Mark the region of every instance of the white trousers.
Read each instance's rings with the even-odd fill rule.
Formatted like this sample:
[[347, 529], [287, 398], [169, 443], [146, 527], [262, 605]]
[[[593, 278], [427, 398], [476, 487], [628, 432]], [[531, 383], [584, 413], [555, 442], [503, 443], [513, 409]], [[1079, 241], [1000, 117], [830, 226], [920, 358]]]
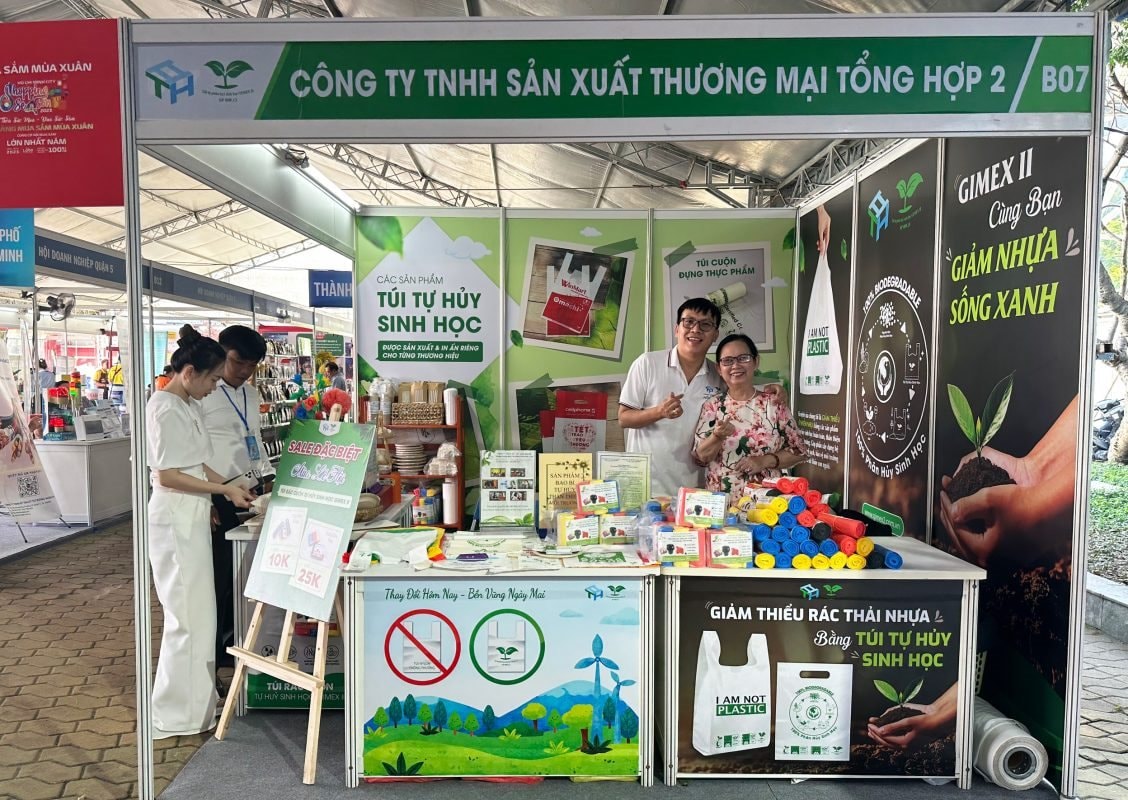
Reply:
[[210, 497], [169, 491], [156, 488], [149, 502], [149, 522], [150, 558], [156, 591], [163, 608], [164, 626], [152, 696], [152, 713], [156, 738], [198, 733], [214, 728], [217, 700], [215, 670], [216, 611], [210, 533]]

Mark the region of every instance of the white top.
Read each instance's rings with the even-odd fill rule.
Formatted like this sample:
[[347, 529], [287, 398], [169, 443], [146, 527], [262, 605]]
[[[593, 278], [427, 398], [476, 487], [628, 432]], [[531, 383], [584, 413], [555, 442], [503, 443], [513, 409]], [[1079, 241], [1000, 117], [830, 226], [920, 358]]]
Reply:
[[196, 477], [204, 478], [203, 465], [212, 458], [212, 449], [210, 439], [206, 434], [200, 401], [193, 400], [185, 401], [172, 392], [155, 391], [146, 406], [146, 451], [154, 489], [165, 491], [158, 485], [156, 471], [164, 469], [179, 469]]
[[[207, 465], [226, 480], [255, 469], [261, 474], [273, 473], [262, 440], [260, 406], [262, 399], [256, 387], [245, 383], [237, 388], [232, 388], [221, 379], [218, 383], [215, 390], [203, 399], [202, 406], [207, 432], [211, 440], [213, 455], [207, 461]], [[253, 435], [257, 438], [260, 458], [258, 463], [252, 465], [245, 440], [248, 435]]]
[[687, 382], [675, 349], [644, 353], [631, 365], [619, 399], [620, 404], [638, 410], [656, 406], [672, 393], [683, 395], [681, 403], [685, 413], [675, 419], [663, 419], [642, 428], [625, 428], [627, 452], [652, 453], [651, 494], [675, 496], [680, 487], [704, 487], [704, 470], [695, 464], [691, 454], [699, 412], [705, 399], [723, 390], [724, 386], [714, 363], [706, 359], [692, 381]]

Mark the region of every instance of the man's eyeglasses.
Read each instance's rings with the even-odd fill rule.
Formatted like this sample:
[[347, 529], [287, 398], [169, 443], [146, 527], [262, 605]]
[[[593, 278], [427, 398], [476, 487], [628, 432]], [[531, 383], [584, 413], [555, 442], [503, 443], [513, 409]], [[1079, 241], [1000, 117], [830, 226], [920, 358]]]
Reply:
[[727, 367], [731, 367], [737, 364], [747, 364], [754, 360], [754, 356], [751, 354], [741, 354], [743, 355], [726, 357], [721, 358], [718, 363], [722, 366]]
[[679, 323], [684, 329], [688, 331], [696, 328], [703, 333], [710, 333], [717, 329], [716, 325], [710, 321], [700, 320], [692, 318], [680, 318]]

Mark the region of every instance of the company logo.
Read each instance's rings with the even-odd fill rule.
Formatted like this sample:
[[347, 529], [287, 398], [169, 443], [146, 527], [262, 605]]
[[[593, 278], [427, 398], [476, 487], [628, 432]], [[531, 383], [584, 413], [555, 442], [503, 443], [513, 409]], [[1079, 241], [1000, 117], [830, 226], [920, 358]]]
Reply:
[[828, 597], [833, 597], [844, 588], [840, 585], [834, 585], [826, 584], [822, 587]]
[[881, 231], [889, 227], [889, 216], [890, 204], [879, 189], [868, 205], [868, 212], [870, 220], [870, 235], [875, 241], [879, 241]]
[[915, 172], [906, 180], [898, 180], [897, 187], [898, 194], [903, 202], [903, 206], [898, 213], [904, 214], [908, 212], [912, 207], [908, 200], [915, 194], [917, 188], [923, 183], [923, 177], [919, 172]]
[[585, 591], [587, 597], [594, 601], [598, 600], [604, 597], [604, 592], [602, 588], [593, 584], [586, 588]]
[[820, 595], [820, 592], [818, 588], [810, 584], [807, 584], [800, 587], [801, 595], [807, 600], [811, 600], [818, 599]]
[[192, 97], [195, 93], [195, 84], [193, 74], [177, 66], [172, 60], [168, 59], [147, 69], [144, 74], [152, 81], [154, 93], [157, 99], [167, 99], [171, 105], [175, 105], [181, 95]]
[[222, 84], [213, 84], [215, 88], [231, 91], [239, 86], [230, 80], [248, 71], [253, 71], [253, 67], [245, 61], [236, 59], [225, 65], [217, 60], [209, 61], [204, 65], [218, 77], [222, 79]]
[[622, 598], [625, 591], [626, 587], [621, 585], [610, 585], [606, 587], [610, 595], [610, 599], [614, 600]]

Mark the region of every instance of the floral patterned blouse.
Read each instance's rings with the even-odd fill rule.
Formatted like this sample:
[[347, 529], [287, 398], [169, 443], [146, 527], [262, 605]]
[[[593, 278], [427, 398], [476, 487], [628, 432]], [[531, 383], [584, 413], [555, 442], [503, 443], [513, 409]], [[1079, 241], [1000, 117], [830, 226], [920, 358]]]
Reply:
[[786, 449], [802, 455], [806, 452], [798, 428], [788, 407], [771, 395], [758, 391], [750, 400], [737, 400], [724, 393], [708, 398], [702, 407], [695, 435], [695, 448], [710, 436], [719, 419], [730, 421], [735, 429], [734, 433], [725, 439], [721, 451], [706, 466], [706, 488], [711, 491], [724, 491], [734, 497], [741, 495], [747, 482], [781, 475], [780, 471], [775, 469], [753, 474], [741, 473], [736, 468], [736, 463], [748, 455], [761, 455]]

